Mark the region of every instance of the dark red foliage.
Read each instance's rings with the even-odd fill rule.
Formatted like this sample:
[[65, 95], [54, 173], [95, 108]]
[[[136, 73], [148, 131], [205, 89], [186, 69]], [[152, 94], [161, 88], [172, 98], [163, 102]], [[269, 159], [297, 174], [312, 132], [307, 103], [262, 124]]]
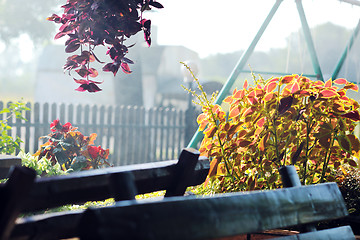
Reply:
[[360, 116], [358, 111], [351, 111], [345, 114], [341, 115], [343, 117], [348, 118], [354, 121], [360, 121]]
[[294, 97], [290, 95], [290, 96], [282, 98], [280, 101], [278, 111], [279, 115], [281, 115], [285, 113], [292, 105]]
[[[82, 77], [86, 77], [89, 83], [81, 83], [80, 87], [75, 90], [94, 92], [102, 90], [96, 85], [102, 82], [91, 81], [87, 78], [98, 76], [97, 71], [93, 68], [89, 68], [89, 63], [95, 61], [104, 64], [103, 71], [107, 71], [112, 72], [115, 76], [121, 66], [123, 73], [132, 73], [128, 64], [133, 64], [133, 61], [125, 57], [130, 47], [125, 45], [124, 41], [142, 30], [144, 33], [145, 40], [150, 47], [151, 43], [151, 21], [143, 18], [142, 15], [144, 11], [151, 10], [151, 7], [160, 8], [164, 8], [161, 4], [153, 0], [67, 0], [66, 4], [62, 6], [64, 13], [61, 17], [55, 14], [47, 18], [48, 20], [60, 24], [59, 32], [55, 35], [55, 39], [68, 35], [68, 39], [65, 43], [65, 52], [71, 53], [81, 49], [81, 54], [68, 57], [63, 70], [70, 71], [76, 68], [76, 72]], [[100, 45], [105, 46], [109, 49], [107, 53], [112, 61], [108, 63], [101, 62], [95, 55], [93, 49]], [[87, 47], [87, 51], [82, 48]]]
[[76, 89], [75, 90], [82, 92], [86, 91], [91, 92], [96, 92], [101, 91], [103, 90], [99, 88], [96, 84], [97, 84], [99, 83], [89, 82], [88, 83], [84, 83], [82, 84]]
[[63, 125], [61, 125], [59, 119], [54, 120], [50, 125], [50, 128], [52, 132], [57, 132], [57, 131], [61, 133], [65, 133], [69, 132], [69, 131], [72, 127], [71, 123], [68, 122]]

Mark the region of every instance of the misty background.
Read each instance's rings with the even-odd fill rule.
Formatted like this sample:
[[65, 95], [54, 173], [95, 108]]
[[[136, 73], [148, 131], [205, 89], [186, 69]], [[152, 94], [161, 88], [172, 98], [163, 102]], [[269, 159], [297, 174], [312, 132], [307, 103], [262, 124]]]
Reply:
[[[63, 42], [67, 39], [54, 42], [53, 38], [59, 26], [45, 19], [53, 13], [61, 14], [59, 0], [35, 0], [31, 1], [21, 0], [2, 0], [0, 4], [0, 101], [15, 101], [22, 98], [26, 101], [35, 102], [67, 102], [89, 104], [122, 105], [171, 106], [185, 106], [187, 94], [182, 88], [183, 78], [180, 61], [193, 60], [198, 64], [200, 82], [208, 86], [208, 91], [219, 90], [221, 86], [229, 76], [243, 52], [249, 46], [243, 45], [237, 47], [242, 50], [225, 53], [219, 53], [200, 56], [196, 50], [179, 45], [162, 45], [157, 43], [157, 27], [154, 21], [152, 33], [153, 43], [152, 47], [148, 48], [143, 44], [142, 33], [134, 37], [132, 41], [137, 44], [130, 50], [129, 57], [135, 61], [135, 65], [130, 65], [133, 71], [132, 75], [126, 75], [119, 71], [115, 79], [111, 73], [102, 73], [97, 80], [105, 79], [102, 92], [96, 93], [78, 92], [74, 90], [77, 86], [73, 81], [73, 77], [78, 77], [75, 72], [72, 76], [62, 72], [62, 66], [70, 54], [65, 54]], [[288, 33], [285, 46], [254, 52], [248, 62], [249, 66], [246, 70], [279, 72], [283, 73], [314, 74], [310, 58], [302, 32], [300, 28]], [[316, 51], [325, 80], [330, 77], [354, 29], [328, 22], [311, 28]], [[358, 36], [338, 76], [358, 84], [360, 83], [360, 37]], [[238, 78], [240, 83], [245, 79], [251, 79], [249, 73], [243, 73]], [[107, 49], [99, 49], [99, 57], [104, 60], [108, 56], [102, 55]], [[231, 24], [219, 20], [214, 29], [221, 28], [222, 24]], [[351, 96], [359, 100], [359, 93], [351, 93]], [[236, 33], [240, 37], [249, 33], [240, 31]], [[166, 11], [166, 3], [165, 8], [155, 13], [159, 15]], [[213, 37], [226, 38], [226, 35], [216, 36], [206, 33]], [[264, 79], [273, 76], [264, 74]], [[100, 71], [102, 66], [95, 66]], [[258, 16], [263, 19], [267, 16]]]

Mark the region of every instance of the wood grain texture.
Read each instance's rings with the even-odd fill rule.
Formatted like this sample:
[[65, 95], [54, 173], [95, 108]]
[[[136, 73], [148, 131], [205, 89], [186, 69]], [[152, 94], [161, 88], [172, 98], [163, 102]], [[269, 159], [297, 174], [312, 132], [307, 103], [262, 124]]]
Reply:
[[78, 226], [81, 215], [83, 212], [83, 210], [77, 210], [79, 211], [64, 212], [45, 214], [29, 217], [18, 219], [15, 227], [11, 234], [10, 240], [20, 240], [35, 239], [39, 240], [41, 239], [45, 240], [52, 239], [63, 239], [75, 237], [79, 235], [78, 231]]
[[259, 192], [226, 194], [218, 196], [201, 198], [182, 198], [176, 197], [165, 199], [160, 202], [147, 202], [143, 203], [130, 201], [119, 202], [116, 206], [89, 210], [94, 212], [88, 215], [91, 219], [81, 219], [88, 222], [96, 221], [98, 228], [87, 229], [82, 239], [175, 239], [210, 239], [249, 233], [260, 232], [266, 230], [286, 227], [325, 220], [343, 217], [348, 214], [340, 191], [335, 183], [328, 183], [319, 185], [290, 188]]
[[[133, 175], [138, 194], [147, 193], [167, 189], [174, 180], [174, 173], [178, 160], [171, 160], [160, 162], [134, 165], [87, 171], [72, 174], [68, 175], [37, 179], [30, 193], [27, 201], [23, 209], [24, 212], [35, 211], [48, 208], [55, 207], [67, 204], [73, 204], [82, 203], [88, 201], [100, 201], [114, 196], [109, 186], [112, 180], [109, 178], [114, 178], [118, 174], [122, 174], [125, 172], [131, 172]], [[196, 165], [194, 173], [192, 177], [188, 182], [189, 186], [193, 186], [201, 184], [206, 178], [209, 168], [209, 160], [205, 158], [200, 158]]]

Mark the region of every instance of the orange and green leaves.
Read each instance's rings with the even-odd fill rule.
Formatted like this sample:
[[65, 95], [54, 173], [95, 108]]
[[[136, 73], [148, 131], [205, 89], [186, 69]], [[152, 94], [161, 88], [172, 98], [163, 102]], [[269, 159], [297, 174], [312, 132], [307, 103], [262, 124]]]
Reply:
[[[233, 191], [272, 188], [280, 186], [277, 169], [282, 164], [294, 164], [300, 172], [304, 182], [308, 184], [315, 183], [324, 179], [335, 179], [334, 172], [344, 166], [355, 166], [356, 162], [351, 158], [360, 156], [360, 141], [352, 132], [356, 123], [360, 121], [359, 104], [345, 95], [348, 90], [358, 91], [357, 86], [341, 78], [324, 82], [320, 81], [313, 81], [305, 77], [294, 74], [278, 78], [264, 79], [256, 79], [252, 87], [246, 80], [242, 89], [235, 89], [232, 94], [224, 100], [224, 105], [213, 105], [203, 102], [203, 112], [197, 119], [200, 127], [205, 133], [200, 150], [202, 154], [214, 159], [212, 163], [212, 170], [208, 180], [217, 186], [217, 191]], [[223, 106], [228, 106], [228, 112], [224, 111]]]
[[94, 142], [98, 134], [93, 133], [89, 136], [85, 136], [69, 123], [61, 125], [59, 120], [57, 119], [51, 123], [50, 128], [52, 133], [42, 138], [48, 138], [47, 142], [40, 146], [40, 149], [33, 155], [41, 157], [45, 157], [55, 164], [57, 161], [64, 171], [70, 169], [76, 171], [84, 170], [92, 168], [95, 169], [99, 168], [103, 165], [110, 165], [107, 161], [109, 154], [109, 149], [104, 149], [99, 146], [94, 146]]

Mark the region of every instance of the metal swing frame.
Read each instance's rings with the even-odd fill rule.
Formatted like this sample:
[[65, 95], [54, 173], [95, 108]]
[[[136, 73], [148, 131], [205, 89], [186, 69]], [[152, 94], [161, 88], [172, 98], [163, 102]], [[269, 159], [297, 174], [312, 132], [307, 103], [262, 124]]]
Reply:
[[[215, 101], [215, 104], [219, 104], [223, 101], [227, 94], [230, 90], [240, 73], [245, 72], [249, 72], [242, 70], [252, 54], [257, 44], [273, 17], [277, 11], [280, 5], [284, 0], [276, 0], [268, 15], [261, 26], [251, 43], [245, 52], [244, 52], [235, 66], [229, 77], [219, 93], [218, 97]], [[308, 23], [305, 14], [302, 3], [302, 0], [295, 0], [301, 23], [307, 47], [310, 54], [312, 64], [315, 75], [307, 74], [305, 76], [314, 77], [323, 81], [323, 76], [316, 52]], [[353, 43], [358, 34], [360, 30], [360, 19], [348, 42], [334, 70], [332, 75], [332, 79], [336, 79], [345, 61], [345, 60], [353, 45]], [[197, 145], [203, 137], [203, 133], [198, 129], [189, 142], [188, 147], [196, 148]], [[255, 71], [258, 73], [274, 74], [278, 74], [280, 73], [275, 73]], [[353, 4], [347, 0], [339, 0]]]

